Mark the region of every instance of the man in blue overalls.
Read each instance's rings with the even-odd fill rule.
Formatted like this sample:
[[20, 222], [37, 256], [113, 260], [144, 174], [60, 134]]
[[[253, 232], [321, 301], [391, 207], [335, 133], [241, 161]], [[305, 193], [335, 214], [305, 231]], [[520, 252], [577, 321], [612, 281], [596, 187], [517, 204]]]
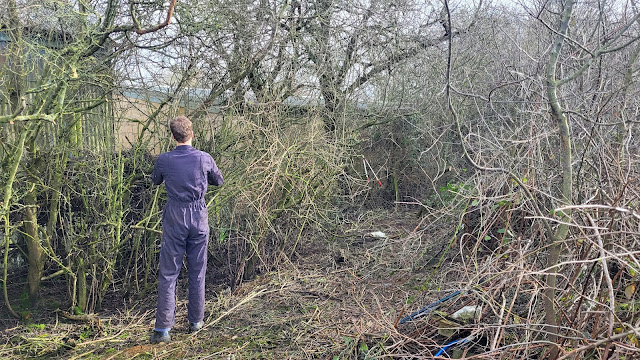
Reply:
[[152, 177], [154, 184], [159, 185], [164, 181], [168, 197], [163, 213], [162, 238], [159, 263], [158, 297], [155, 326], [150, 343], [170, 342], [169, 332], [175, 321], [175, 296], [176, 281], [182, 266], [185, 253], [187, 260], [189, 290], [188, 317], [191, 333], [203, 327], [205, 292], [205, 280], [209, 231], [207, 210], [204, 198], [208, 184], [218, 186], [223, 184], [223, 178], [213, 159], [208, 153], [197, 150], [191, 146], [193, 137], [192, 124], [187, 117], [179, 116], [170, 121], [170, 127], [173, 139], [177, 142], [176, 148], [169, 152], [161, 154], [156, 161]]

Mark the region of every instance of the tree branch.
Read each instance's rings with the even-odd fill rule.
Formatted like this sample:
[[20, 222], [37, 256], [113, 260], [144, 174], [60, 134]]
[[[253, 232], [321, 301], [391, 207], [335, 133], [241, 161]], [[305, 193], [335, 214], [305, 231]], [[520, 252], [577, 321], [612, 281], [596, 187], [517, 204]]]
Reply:
[[[171, 0], [169, 7], [167, 11], [167, 15], [165, 21], [159, 24], [150, 27], [145, 29], [141, 29], [139, 24], [136, 19], [134, 22], [135, 26], [135, 32], [140, 35], [141, 35], [157, 31], [169, 25], [174, 9], [177, 0]], [[132, 17], [135, 19], [134, 13], [132, 10]], [[131, 9], [133, 10], [133, 5]]]

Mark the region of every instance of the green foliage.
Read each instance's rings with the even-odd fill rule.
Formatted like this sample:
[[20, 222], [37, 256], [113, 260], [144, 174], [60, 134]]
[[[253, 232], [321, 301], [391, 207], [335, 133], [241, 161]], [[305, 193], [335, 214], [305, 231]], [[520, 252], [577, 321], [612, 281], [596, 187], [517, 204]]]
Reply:
[[41, 331], [45, 329], [46, 328], [46, 324], [28, 324], [27, 327], [29, 329], [37, 331]]
[[444, 204], [449, 204], [459, 195], [464, 193], [465, 194], [469, 193], [473, 189], [470, 185], [462, 183], [450, 181], [439, 189], [440, 198], [441, 198]]
[[79, 336], [80, 340], [84, 341], [88, 339], [91, 335], [92, 334], [92, 330], [90, 328], [86, 328]]

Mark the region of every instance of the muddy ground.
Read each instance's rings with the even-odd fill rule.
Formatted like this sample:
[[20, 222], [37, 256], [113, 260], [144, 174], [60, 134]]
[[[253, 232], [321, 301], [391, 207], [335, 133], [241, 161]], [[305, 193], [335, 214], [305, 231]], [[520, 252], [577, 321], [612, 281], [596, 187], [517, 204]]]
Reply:
[[[155, 293], [134, 304], [112, 297], [100, 313], [74, 319], [66, 318], [55, 302], [42, 304], [45, 311], [26, 322], [13, 321], [3, 309], [0, 325], [0, 359], [40, 358], [89, 359], [360, 359], [391, 356], [412, 347], [406, 346], [419, 326], [411, 324], [395, 328], [399, 318], [417, 309], [453, 289], [433, 285], [443, 282], [443, 278], [460, 276], [453, 271], [446, 271], [446, 262], [435, 270], [443, 248], [449, 241], [452, 229], [442, 226], [414, 233], [418, 220], [414, 213], [379, 213], [346, 227], [334, 237], [304, 242], [296, 259], [284, 263], [279, 269], [243, 283], [232, 292], [226, 285], [208, 286], [204, 329], [194, 334], [187, 333], [186, 318], [186, 282], [182, 273], [179, 282], [176, 325], [172, 331], [172, 343], [151, 346], [148, 341], [154, 321]], [[383, 231], [388, 237], [378, 238], [366, 235], [373, 231]], [[433, 339], [434, 344], [445, 339]]]

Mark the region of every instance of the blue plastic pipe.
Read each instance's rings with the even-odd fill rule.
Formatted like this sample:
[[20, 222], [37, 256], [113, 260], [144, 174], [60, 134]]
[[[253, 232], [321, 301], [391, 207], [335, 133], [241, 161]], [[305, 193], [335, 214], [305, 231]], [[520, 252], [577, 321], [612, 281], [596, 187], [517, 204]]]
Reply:
[[459, 344], [463, 344], [469, 341], [474, 337], [472, 336], [468, 336], [470, 337], [461, 338], [453, 341], [441, 348], [435, 355], [435, 356], [439, 356], [443, 354], [445, 354], [446, 350], [447, 350], [453, 346]]
[[405, 317], [399, 321], [399, 324], [403, 324], [409, 321], [411, 321], [419, 317], [423, 316], [427, 314], [436, 308], [443, 303], [461, 294], [464, 290], [459, 290], [435, 302], [430, 304], [423, 308]]

